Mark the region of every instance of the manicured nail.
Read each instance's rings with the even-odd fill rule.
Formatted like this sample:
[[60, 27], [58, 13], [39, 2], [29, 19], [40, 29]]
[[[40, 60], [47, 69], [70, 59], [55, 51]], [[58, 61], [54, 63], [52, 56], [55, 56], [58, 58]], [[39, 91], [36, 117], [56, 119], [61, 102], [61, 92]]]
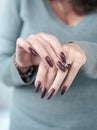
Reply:
[[35, 50], [30, 47], [28, 49], [31, 53], [32, 55], [36, 56], [37, 54]]
[[65, 85], [62, 89], [61, 94], [62, 96], [66, 91], [67, 87]]
[[35, 92], [37, 93], [39, 90], [41, 86], [41, 82], [39, 80], [35, 85]]
[[75, 43], [73, 41], [69, 41], [68, 43]]
[[42, 89], [41, 99], [44, 98], [45, 94], [46, 96], [47, 89], [45, 88]]
[[64, 73], [66, 71], [66, 67], [59, 61], [58, 60], [57, 65]]
[[53, 95], [55, 91], [56, 90], [52, 88], [48, 94], [47, 99], [49, 100]]
[[59, 52], [61, 53], [59, 54], [62, 60], [62, 62], [66, 63], [66, 58], [64, 53], [63, 52]]
[[50, 67], [53, 67], [53, 64], [50, 58], [48, 57], [49, 56], [45, 57], [46, 62], [48, 63]]

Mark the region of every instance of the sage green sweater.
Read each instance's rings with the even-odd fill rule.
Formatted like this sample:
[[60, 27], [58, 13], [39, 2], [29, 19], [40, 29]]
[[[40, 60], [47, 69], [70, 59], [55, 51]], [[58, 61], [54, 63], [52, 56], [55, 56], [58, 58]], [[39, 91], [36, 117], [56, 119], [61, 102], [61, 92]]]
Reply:
[[[38, 0], [40, 1], [32, 0], [3, 0], [2, 5], [0, 11], [0, 82], [3, 82], [7, 86], [14, 86], [13, 99], [13, 105], [11, 113], [11, 121], [10, 130], [68, 130], [97, 130], [97, 12], [88, 15], [75, 26], [69, 26], [65, 24], [56, 16], [51, 7], [49, 0]], [[42, 100], [40, 97], [41, 91], [37, 94], [35, 93], [34, 88], [33, 82], [35, 78], [37, 71], [33, 74], [31, 81], [27, 84], [23, 82], [13, 62], [13, 58], [15, 53], [16, 43], [16, 38], [21, 37], [27, 38], [31, 34], [35, 34], [41, 32], [43, 32], [55, 35], [60, 41], [63, 45], [69, 41], [76, 41], [85, 51], [88, 59], [86, 64], [82, 67], [76, 78], [68, 91], [61, 97], [60, 91], [49, 101], [45, 98]]]

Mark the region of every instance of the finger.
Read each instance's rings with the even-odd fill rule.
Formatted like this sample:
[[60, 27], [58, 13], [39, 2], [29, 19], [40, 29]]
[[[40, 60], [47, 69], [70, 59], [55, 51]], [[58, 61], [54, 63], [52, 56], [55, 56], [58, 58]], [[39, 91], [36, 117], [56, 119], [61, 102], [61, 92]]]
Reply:
[[40, 88], [44, 88], [46, 80], [47, 70], [48, 72], [48, 66], [45, 65], [43, 61], [42, 60], [39, 66], [38, 70], [35, 81], [35, 92], [38, 92]]
[[[18, 38], [16, 44], [16, 46], [18, 46], [25, 50], [27, 52], [33, 55], [34, 57], [36, 54], [36, 53], [34, 49], [32, 48], [31, 47], [31, 46], [28, 41], [27, 41], [22, 38]], [[18, 51], [17, 49], [16, 51]]]
[[73, 62], [71, 70], [69, 71], [65, 81], [62, 86], [61, 88], [62, 90], [61, 89], [61, 94], [62, 96], [65, 92], [66, 91], [68, 90], [76, 76], [80, 68], [80, 66], [78, 64], [74, 63]]
[[42, 88], [41, 98], [45, 98], [44, 97], [51, 86], [54, 80], [58, 69], [56, 67], [50, 68], [49, 66], [48, 71], [46, 76], [46, 80], [43, 90]]
[[48, 42], [55, 52], [58, 57], [61, 58], [62, 62], [66, 63], [66, 53], [65, 53], [63, 48], [61, 44], [58, 39], [54, 36], [49, 34], [43, 33], [40, 34], [42, 38], [43, 37], [47, 42], [48, 40]]
[[40, 43], [34, 36], [34, 39], [31, 35], [28, 39], [28, 41], [29, 41], [31, 45], [37, 53], [42, 59], [43, 61], [47, 63], [50, 67], [53, 67], [53, 63], [52, 59], [49, 55], [45, 49], [41, 43], [40, 45]]
[[67, 72], [67, 69], [65, 73], [59, 70], [58, 70], [57, 74], [53, 83], [50, 89], [49, 88], [47, 99], [49, 99], [56, 94], [62, 83], [62, 82], [66, 76]]
[[65, 68], [62, 62], [61, 63], [61, 58], [58, 57], [53, 49], [48, 43], [48, 41], [44, 40], [40, 35], [36, 35], [37, 40], [41, 43], [50, 56], [51, 58], [52, 56], [52, 59], [54, 62], [57, 68], [63, 70], [61, 71], [65, 71]]
[[[56, 94], [58, 90], [63, 84], [66, 78], [68, 73], [68, 70], [67, 67], [65, 73], [59, 70], [58, 71], [54, 81], [50, 89], [49, 88], [47, 99], [49, 99]], [[67, 58], [67, 63], [71, 64], [70, 63], [72, 64], [73, 60], [71, 56], [69, 54]], [[64, 64], [64, 66], [65, 66], [65, 65]]]

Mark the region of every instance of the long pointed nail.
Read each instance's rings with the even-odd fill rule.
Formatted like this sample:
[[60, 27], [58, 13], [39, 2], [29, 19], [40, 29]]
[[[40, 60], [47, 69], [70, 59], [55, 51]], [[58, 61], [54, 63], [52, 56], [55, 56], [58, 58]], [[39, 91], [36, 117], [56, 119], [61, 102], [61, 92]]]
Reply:
[[46, 62], [48, 63], [50, 67], [53, 67], [53, 64], [50, 58], [48, 57], [49, 56], [45, 57]]
[[66, 91], [67, 87], [65, 86], [64, 86], [61, 91], [61, 95], [63, 95]]
[[52, 88], [48, 94], [47, 99], [49, 100], [53, 95], [55, 91], [56, 90]]
[[58, 60], [57, 65], [64, 73], [66, 71], [66, 67], [59, 61]]
[[28, 49], [31, 53], [32, 55], [36, 56], [37, 54], [35, 50], [30, 47]]
[[60, 54], [59, 54], [62, 60], [62, 62], [66, 63], [66, 58], [64, 52], [60, 52]]
[[42, 89], [41, 99], [44, 98], [45, 94], [46, 96], [47, 89], [45, 88]]
[[41, 86], [41, 82], [39, 80], [35, 85], [35, 92], [37, 93], [39, 90]]

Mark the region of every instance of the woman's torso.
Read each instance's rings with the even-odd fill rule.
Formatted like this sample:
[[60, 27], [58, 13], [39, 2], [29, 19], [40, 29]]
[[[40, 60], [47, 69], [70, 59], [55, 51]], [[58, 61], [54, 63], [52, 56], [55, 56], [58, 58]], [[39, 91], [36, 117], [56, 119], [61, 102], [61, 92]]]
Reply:
[[[20, 129], [27, 130], [41, 130], [39, 129], [46, 130], [50, 130], [48, 129], [55, 130], [89, 130], [95, 130], [97, 127], [96, 123], [97, 117], [97, 107], [96, 103], [97, 95], [97, 80], [90, 79], [84, 76], [81, 70], [70, 88], [64, 95], [65, 96], [61, 96], [60, 91], [49, 101], [46, 98], [42, 99], [40, 97], [40, 92], [37, 94], [35, 93], [33, 83], [32, 85], [14, 89], [13, 101], [14, 105], [12, 110], [11, 119], [11, 130], [22, 130]], [[37, 1], [32, 0], [26, 1], [28, 0], [21, 0], [21, 11], [20, 15], [23, 20], [23, 25], [20, 36], [26, 38], [31, 34], [35, 34], [38, 33], [43, 32], [55, 35], [60, 41], [63, 45], [64, 44], [69, 41], [73, 40], [78, 41], [87, 41], [96, 42], [97, 40], [97, 32], [95, 28], [97, 19], [96, 17], [96, 22], [94, 19], [96, 15], [97, 18], [97, 14], [92, 14], [88, 16], [87, 16], [76, 26], [69, 26], [60, 21], [55, 15], [52, 11], [52, 10], [48, 1], [49, 0], [42, 0], [35, 2]]]

